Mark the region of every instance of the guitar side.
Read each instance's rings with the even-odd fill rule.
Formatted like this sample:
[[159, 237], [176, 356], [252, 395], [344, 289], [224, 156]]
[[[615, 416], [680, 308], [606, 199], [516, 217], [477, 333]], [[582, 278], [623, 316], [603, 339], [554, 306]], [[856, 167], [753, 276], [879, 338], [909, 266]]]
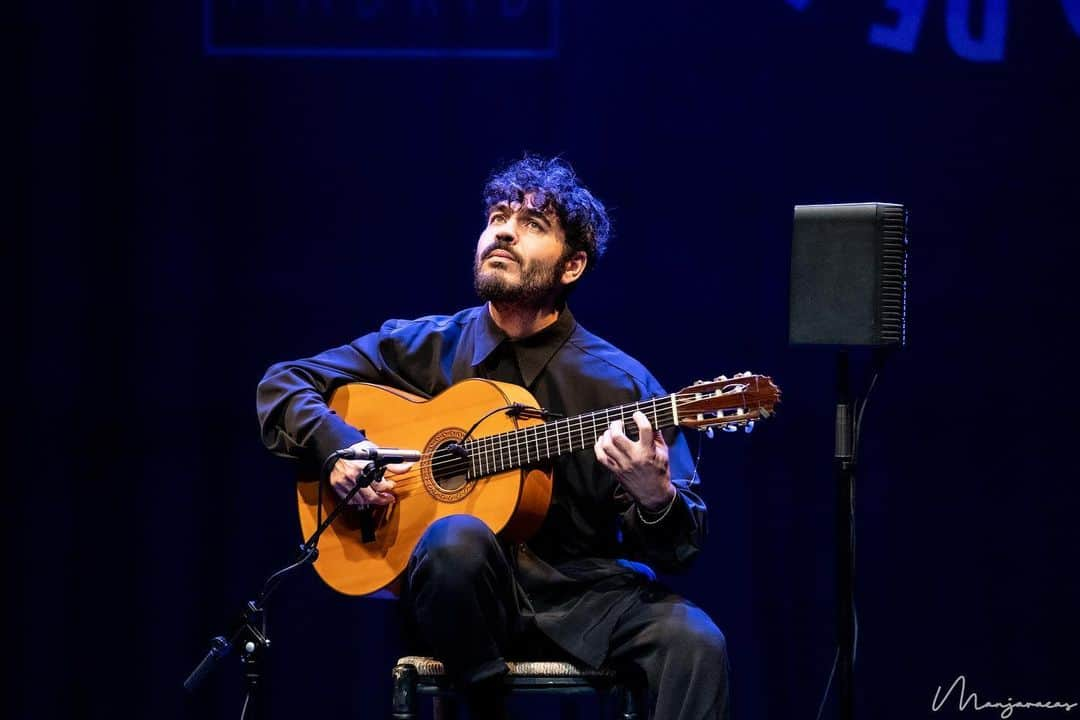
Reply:
[[[331, 409], [378, 444], [422, 449], [425, 457], [405, 473], [386, 476], [395, 482], [396, 503], [375, 511], [376, 537], [372, 543], [362, 543], [357, 510], [347, 509], [320, 538], [316, 569], [321, 578], [334, 589], [348, 595], [396, 594], [397, 582], [423, 532], [436, 520], [452, 514], [470, 514], [482, 520], [495, 532], [510, 540], [526, 539], [540, 527], [550, 502], [552, 477], [550, 469], [532, 467], [493, 474], [459, 486], [439, 479], [431, 467], [431, 453], [441, 444], [459, 438], [480, 418], [492, 410], [517, 402], [534, 408], [538, 404], [527, 390], [510, 384], [479, 379], [461, 381], [430, 400], [374, 384], [353, 383], [336, 390], [329, 404]], [[317, 529], [318, 481], [302, 478], [297, 487], [300, 524], [305, 538]], [[471, 437], [483, 437], [542, 423], [541, 419], [513, 419], [498, 411], [479, 423]], [[331, 512], [338, 498], [330, 487], [323, 487], [323, 518]]]

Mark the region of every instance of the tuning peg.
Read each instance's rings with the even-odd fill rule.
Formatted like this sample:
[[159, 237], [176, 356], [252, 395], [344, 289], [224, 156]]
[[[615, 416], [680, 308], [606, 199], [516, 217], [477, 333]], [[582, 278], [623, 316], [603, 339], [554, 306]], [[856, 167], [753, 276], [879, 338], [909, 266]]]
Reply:
[[728, 378], [724, 375], [720, 375], [715, 378], [714, 379], [714, 383], [715, 381], [722, 382], [728, 380]]
[[746, 423], [744, 429], [746, 433], [751, 433], [753, 430], [754, 426], [754, 422], [755, 421], [751, 420]]
[[726, 425], [722, 425], [721, 428], [724, 432], [728, 432], [730, 433], [737, 432], [738, 428], [735, 424], [728, 424]]

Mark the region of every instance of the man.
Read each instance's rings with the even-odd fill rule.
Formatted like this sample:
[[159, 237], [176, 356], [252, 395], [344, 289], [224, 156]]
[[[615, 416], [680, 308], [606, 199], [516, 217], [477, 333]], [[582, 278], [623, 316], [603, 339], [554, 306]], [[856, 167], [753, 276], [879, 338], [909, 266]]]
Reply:
[[[436, 655], [467, 690], [475, 715], [499, 716], [498, 692], [507, 657], [545, 655], [639, 670], [648, 681], [658, 719], [727, 717], [728, 711], [728, 663], [723, 635], [702, 610], [658, 584], [647, 563], [672, 573], [685, 569], [698, 553], [706, 531], [704, 503], [688, 487], [694, 469], [682, 434], [654, 432], [644, 414], [636, 413], [637, 440], [617, 421], [598, 439], [592, 452], [577, 452], [556, 460], [552, 501], [542, 528], [526, 543], [509, 546], [477, 518], [457, 514], [432, 523], [421, 539], [404, 574], [401, 599], [407, 634], [418, 650]], [[355, 381], [374, 382], [431, 397], [464, 378], [483, 377], [526, 386], [544, 409], [569, 416], [664, 394], [659, 384], [639, 363], [578, 325], [566, 304], [568, 294], [604, 251], [610, 230], [606, 211], [563, 160], [527, 157], [494, 174], [485, 189], [486, 226], [475, 249], [474, 288], [487, 304], [452, 315], [388, 321], [380, 330], [312, 358], [270, 367], [258, 389], [258, 407], [264, 442], [273, 452], [320, 463], [336, 449], [373, 444], [326, 407], [326, 400], [336, 387]], [[353, 487], [365, 463], [338, 459], [328, 482], [341, 497]], [[358, 491], [355, 502], [384, 506], [395, 501], [393, 472], [378, 483]]]

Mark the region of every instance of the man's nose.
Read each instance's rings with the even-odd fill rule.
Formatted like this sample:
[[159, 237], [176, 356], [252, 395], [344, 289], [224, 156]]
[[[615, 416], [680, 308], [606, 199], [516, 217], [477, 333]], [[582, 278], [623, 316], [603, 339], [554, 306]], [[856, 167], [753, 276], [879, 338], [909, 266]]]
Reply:
[[512, 219], [500, 227], [496, 234], [496, 240], [503, 243], [512, 244], [516, 242], [517, 236], [517, 226], [515, 221]]

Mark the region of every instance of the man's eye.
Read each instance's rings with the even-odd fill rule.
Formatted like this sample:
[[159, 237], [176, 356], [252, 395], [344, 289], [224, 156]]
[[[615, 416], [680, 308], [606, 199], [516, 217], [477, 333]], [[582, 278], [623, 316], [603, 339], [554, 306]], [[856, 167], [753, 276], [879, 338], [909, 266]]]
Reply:
[[500, 213], [492, 214], [489, 220], [489, 224], [501, 223], [505, 222], [505, 217]]
[[534, 220], [530, 220], [527, 224], [531, 228], [537, 231], [542, 231], [543, 227], [538, 221]]

